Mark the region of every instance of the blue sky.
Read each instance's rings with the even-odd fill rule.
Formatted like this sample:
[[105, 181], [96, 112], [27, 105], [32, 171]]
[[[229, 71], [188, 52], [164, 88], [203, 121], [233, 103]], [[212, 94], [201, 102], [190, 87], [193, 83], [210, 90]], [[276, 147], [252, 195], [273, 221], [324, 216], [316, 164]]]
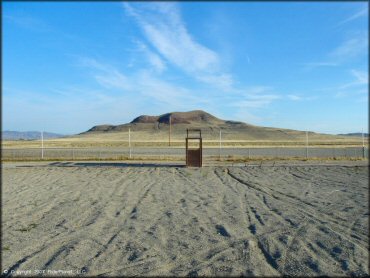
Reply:
[[257, 125], [330, 133], [368, 131], [368, 32], [368, 2], [362, 2], [197, 2], [75, 2], [3, 2], [3, 63], [2, 110], [3, 130], [42, 130], [67, 134], [80, 133], [98, 124], [123, 124], [142, 114], [157, 115], [168, 112], [201, 109], [227, 120], [238, 120]]

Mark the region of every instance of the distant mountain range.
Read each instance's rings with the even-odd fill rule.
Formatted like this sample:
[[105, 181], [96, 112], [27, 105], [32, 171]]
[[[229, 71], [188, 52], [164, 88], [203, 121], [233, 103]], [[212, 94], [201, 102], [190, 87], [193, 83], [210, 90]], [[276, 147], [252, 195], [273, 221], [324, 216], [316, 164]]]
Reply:
[[[37, 131], [27, 131], [23, 132], [15, 131], [2, 131], [2, 140], [40, 140], [41, 138], [41, 132]], [[49, 132], [44, 132], [43, 135], [44, 139], [50, 139], [64, 137], [65, 135], [58, 134]]]
[[[128, 132], [129, 129], [136, 134], [140, 134], [141, 138], [165, 138], [169, 131], [170, 118], [171, 120], [171, 136], [178, 139], [184, 138], [187, 128], [197, 128], [202, 130], [203, 138], [212, 140], [219, 137], [219, 133], [221, 130], [223, 139], [238, 140], [306, 140], [306, 132], [295, 130], [279, 128], [257, 126], [237, 121], [222, 120], [202, 110], [196, 110], [187, 112], [171, 112], [156, 116], [142, 115], [136, 118], [129, 123], [117, 125], [98, 125], [93, 127], [87, 131], [77, 135], [85, 137], [105, 135], [104, 139], [110, 136], [117, 136], [121, 133]], [[338, 135], [323, 134], [312, 132], [308, 133], [310, 140], [317, 139], [331, 140], [336, 138], [343, 137]]]
[[[358, 137], [362, 137], [362, 133], [360, 132], [356, 132], [358, 133], [354, 133], [340, 134], [337, 135], [341, 136], [347, 136]], [[364, 133], [364, 137], [369, 137], [369, 133]]]

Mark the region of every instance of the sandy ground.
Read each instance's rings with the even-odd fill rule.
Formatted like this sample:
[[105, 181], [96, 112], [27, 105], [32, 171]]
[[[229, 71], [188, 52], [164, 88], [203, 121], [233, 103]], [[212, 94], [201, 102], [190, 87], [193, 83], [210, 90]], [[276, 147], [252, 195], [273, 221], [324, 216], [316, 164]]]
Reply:
[[228, 166], [205, 167], [201, 169], [152, 165], [145, 166], [108, 163], [81, 163], [4, 164], [2, 182], [2, 271], [19, 275], [28, 274], [34, 275], [44, 271], [44, 275], [126, 275], [195, 276], [199, 275], [216, 276], [255, 275], [259, 276], [294, 275], [324, 275], [335, 276], [368, 275], [368, 246], [369, 212], [368, 207], [369, 169], [366, 165], [289, 165], [232, 167]]

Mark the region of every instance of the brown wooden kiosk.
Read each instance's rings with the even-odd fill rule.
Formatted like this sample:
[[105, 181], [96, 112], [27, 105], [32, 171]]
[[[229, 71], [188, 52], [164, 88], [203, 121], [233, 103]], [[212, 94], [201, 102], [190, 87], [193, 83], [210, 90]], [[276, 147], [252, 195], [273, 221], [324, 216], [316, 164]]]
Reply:
[[[186, 146], [186, 166], [189, 167], [202, 167], [202, 141], [201, 130], [199, 129], [187, 129]], [[196, 140], [200, 143], [198, 148], [189, 148], [189, 140]], [[199, 133], [199, 135], [197, 136], [193, 136], [193, 135], [189, 137], [189, 133]]]

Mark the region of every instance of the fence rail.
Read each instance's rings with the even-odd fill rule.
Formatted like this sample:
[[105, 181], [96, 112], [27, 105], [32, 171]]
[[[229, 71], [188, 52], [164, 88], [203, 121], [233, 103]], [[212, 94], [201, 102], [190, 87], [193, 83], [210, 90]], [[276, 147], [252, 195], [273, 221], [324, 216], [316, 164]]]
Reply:
[[[246, 159], [261, 158], [287, 158], [291, 157], [304, 158], [368, 158], [368, 148], [364, 147], [272, 147], [261, 147], [257, 148], [203, 148], [203, 156], [209, 159], [216, 158], [241, 157]], [[2, 160], [45, 159], [71, 160], [86, 159], [126, 159], [130, 157], [130, 148], [110, 148], [107, 147], [103, 148], [8, 148], [2, 148]], [[131, 148], [131, 159], [150, 158], [172, 158], [185, 159], [185, 148], [173, 148], [169, 147], [153, 148], [148, 148], [143, 147], [139, 148]]]

